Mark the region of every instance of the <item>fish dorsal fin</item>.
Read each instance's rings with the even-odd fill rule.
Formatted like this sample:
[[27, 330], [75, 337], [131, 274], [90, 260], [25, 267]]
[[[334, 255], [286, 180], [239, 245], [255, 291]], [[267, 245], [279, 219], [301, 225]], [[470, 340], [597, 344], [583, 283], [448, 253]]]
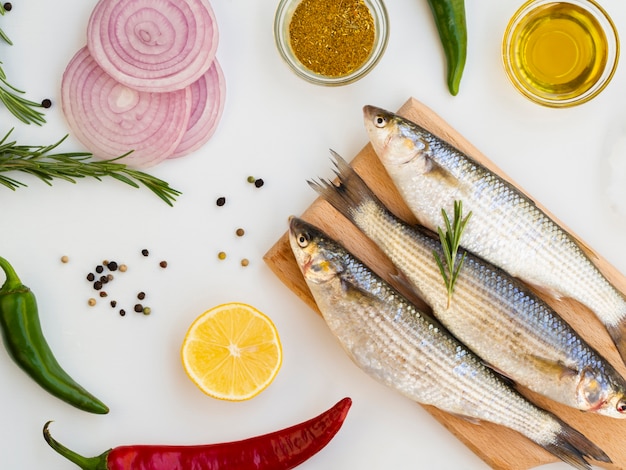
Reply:
[[598, 256], [594, 250], [585, 242], [577, 238], [572, 236], [573, 241], [578, 245], [585, 254], [588, 257], [593, 261], [598, 261]]
[[559, 380], [565, 378], [572, 377], [578, 375], [578, 371], [572, 368], [567, 366], [561, 362], [548, 359], [534, 355], [526, 355], [528, 361], [536, 368], [546, 374], [556, 376]]

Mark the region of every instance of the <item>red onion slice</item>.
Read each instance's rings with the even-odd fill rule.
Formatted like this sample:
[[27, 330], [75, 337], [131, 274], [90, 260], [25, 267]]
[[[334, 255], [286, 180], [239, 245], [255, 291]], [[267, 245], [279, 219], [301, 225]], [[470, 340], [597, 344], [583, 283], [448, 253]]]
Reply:
[[189, 88], [167, 93], [151, 93], [138, 91], [119, 83], [107, 74], [95, 61], [85, 46], [71, 60], [64, 73], [61, 86], [61, 101], [63, 112], [74, 135], [95, 157], [106, 159], [117, 157], [133, 149], [133, 153], [119, 161], [133, 168], [144, 168], [155, 165], [169, 156], [178, 146], [187, 128], [191, 110], [191, 92]]
[[198, 80], [189, 86], [191, 93], [192, 110], [187, 129], [182, 140], [175, 151], [169, 158], [177, 158], [188, 154], [196, 150], [206, 143], [214, 133], [220, 120], [224, 108], [225, 96], [225, 79], [221, 67], [215, 59], [209, 70]]
[[100, 0], [92, 11], [87, 28], [87, 44], [94, 59], [105, 71], [122, 84], [143, 91], [165, 92], [181, 89], [198, 80], [209, 68], [215, 56], [218, 43], [218, 31], [213, 10], [208, 0]]

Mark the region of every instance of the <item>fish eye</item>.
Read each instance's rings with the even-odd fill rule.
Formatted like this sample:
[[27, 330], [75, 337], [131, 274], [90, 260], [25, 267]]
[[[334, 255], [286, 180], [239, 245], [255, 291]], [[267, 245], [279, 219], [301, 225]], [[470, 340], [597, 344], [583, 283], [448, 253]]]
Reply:
[[310, 237], [308, 233], [303, 233], [298, 234], [297, 241], [298, 245], [302, 248], [305, 248], [308, 244], [310, 240]]
[[620, 400], [617, 405], [616, 408], [619, 413], [626, 413], [626, 401], [622, 400]]
[[374, 120], [374, 124], [378, 127], [380, 128], [384, 127], [387, 123], [387, 119], [383, 116], [381, 115], [377, 115]]

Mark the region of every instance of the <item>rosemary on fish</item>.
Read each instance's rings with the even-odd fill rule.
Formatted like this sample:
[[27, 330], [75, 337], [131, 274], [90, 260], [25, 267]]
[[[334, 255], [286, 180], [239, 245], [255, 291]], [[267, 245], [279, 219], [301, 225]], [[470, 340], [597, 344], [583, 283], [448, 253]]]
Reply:
[[457, 262], [457, 255], [460, 244], [461, 237], [468, 221], [472, 214], [470, 210], [467, 216], [463, 219], [462, 210], [462, 201], [454, 201], [454, 216], [452, 222], [444, 208], [441, 210], [445, 225], [445, 231], [439, 226], [437, 230], [443, 251], [445, 266], [438, 253], [433, 251], [434, 256], [443, 278], [448, 292], [448, 308], [451, 302], [454, 291], [454, 287], [460, 271], [466, 256], [465, 251]]
[[169, 186], [167, 182], [138, 170], [128, 168], [125, 164], [115, 161], [129, 154], [106, 160], [92, 160], [92, 154], [87, 152], [73, 152], [57, 153], [53, 151], [67, 138], [67, 135], [57, 142], [48, 146], [31, 146], [19, 145], [14, 141], [8, 141], [11, 130], [0, 140], [0, 184], [12, 190], [28, 185], [3, 174], [14, 171], [30, 174], [35, 176], [47, 184], [52, 186], [52, 180], [59, 179], [74, 183], [79, 178], [89, 177], [100, 180], [104, 177], [110, 177], [136, 188], [141, 184], [155, 194], [171, 207], [181, 192]]
[[[23, 96], [24, 92], [12, 85], [7, 81], [7, 77], [2, 66], [2, 61], [0, 61], [0, 100], [8, 110], [10, 112], [21, 121], [27, 124], [33, 123], [39, 125], [41, 125], [46, 122], [43, 113], [38, 110], [42, 107], [41, 103], [37, 103], [28, 99]], [[9, 45], [14, 44], [0, 27], [0, 39]], [[8, 11], [4, 8], [4, 4], [0, 4], [0, 16], [2, 16]]]

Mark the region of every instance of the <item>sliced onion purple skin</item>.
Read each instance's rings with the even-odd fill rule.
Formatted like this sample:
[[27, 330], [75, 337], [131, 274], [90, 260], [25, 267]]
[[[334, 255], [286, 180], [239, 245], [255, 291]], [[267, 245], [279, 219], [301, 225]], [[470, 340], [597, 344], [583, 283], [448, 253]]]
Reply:
[[77, 52], [68, 65], [62, 79], [61, 104], [69, 126], [75, 136], [96, 158], [111, 159], [132, 152], [119, 161], [133, 168], [146, 168], [157, 164], [168, 158], [177, 158], [193, 152], [206, 143], [214, 133], [223, 113], [225, 98], [225, 81], [223, 72], [215, 57], [218, 41], [218, 28], [209, 0], [99, 0], [89, 18], [87, 46]]
[[212, 65], [200, 79], [189, 86], [192, 98], [192, 108], [187, 130], [177, 148], [169, 158], [178, 158], [189, 154], [197, 150], [209, 141], [216, 130], [224, 110], [226, 91], [225, 78], [221, 67], [215, 58]]
[[134, 90], [118, 82], [106, 73], [95, 61], [85, 46], [71, 59], [62, 78], [61, 91], [61, 103], [67, 122], [75, 137], [97, 158], [106, 159], [115, 158], [132, 150], [131, 154], [118, 161], [132, 168], [145, 168], [156, 165], [171, 155], [181, 142], [187, 128], [191, 113], [191, 91], [189, 87], [177, 91], [165, 93], [153, 93]]
[[197, 81], [208, 69], [214, 60], [219, 38], [217, 24], [213, 10], [208, 0], [100, 0], [92, 11], [87, 28], [87, 43], [91, 54], [97, 63], [118, 82], [137, 90], [155, 92], [167, 92], [182, 89]]

